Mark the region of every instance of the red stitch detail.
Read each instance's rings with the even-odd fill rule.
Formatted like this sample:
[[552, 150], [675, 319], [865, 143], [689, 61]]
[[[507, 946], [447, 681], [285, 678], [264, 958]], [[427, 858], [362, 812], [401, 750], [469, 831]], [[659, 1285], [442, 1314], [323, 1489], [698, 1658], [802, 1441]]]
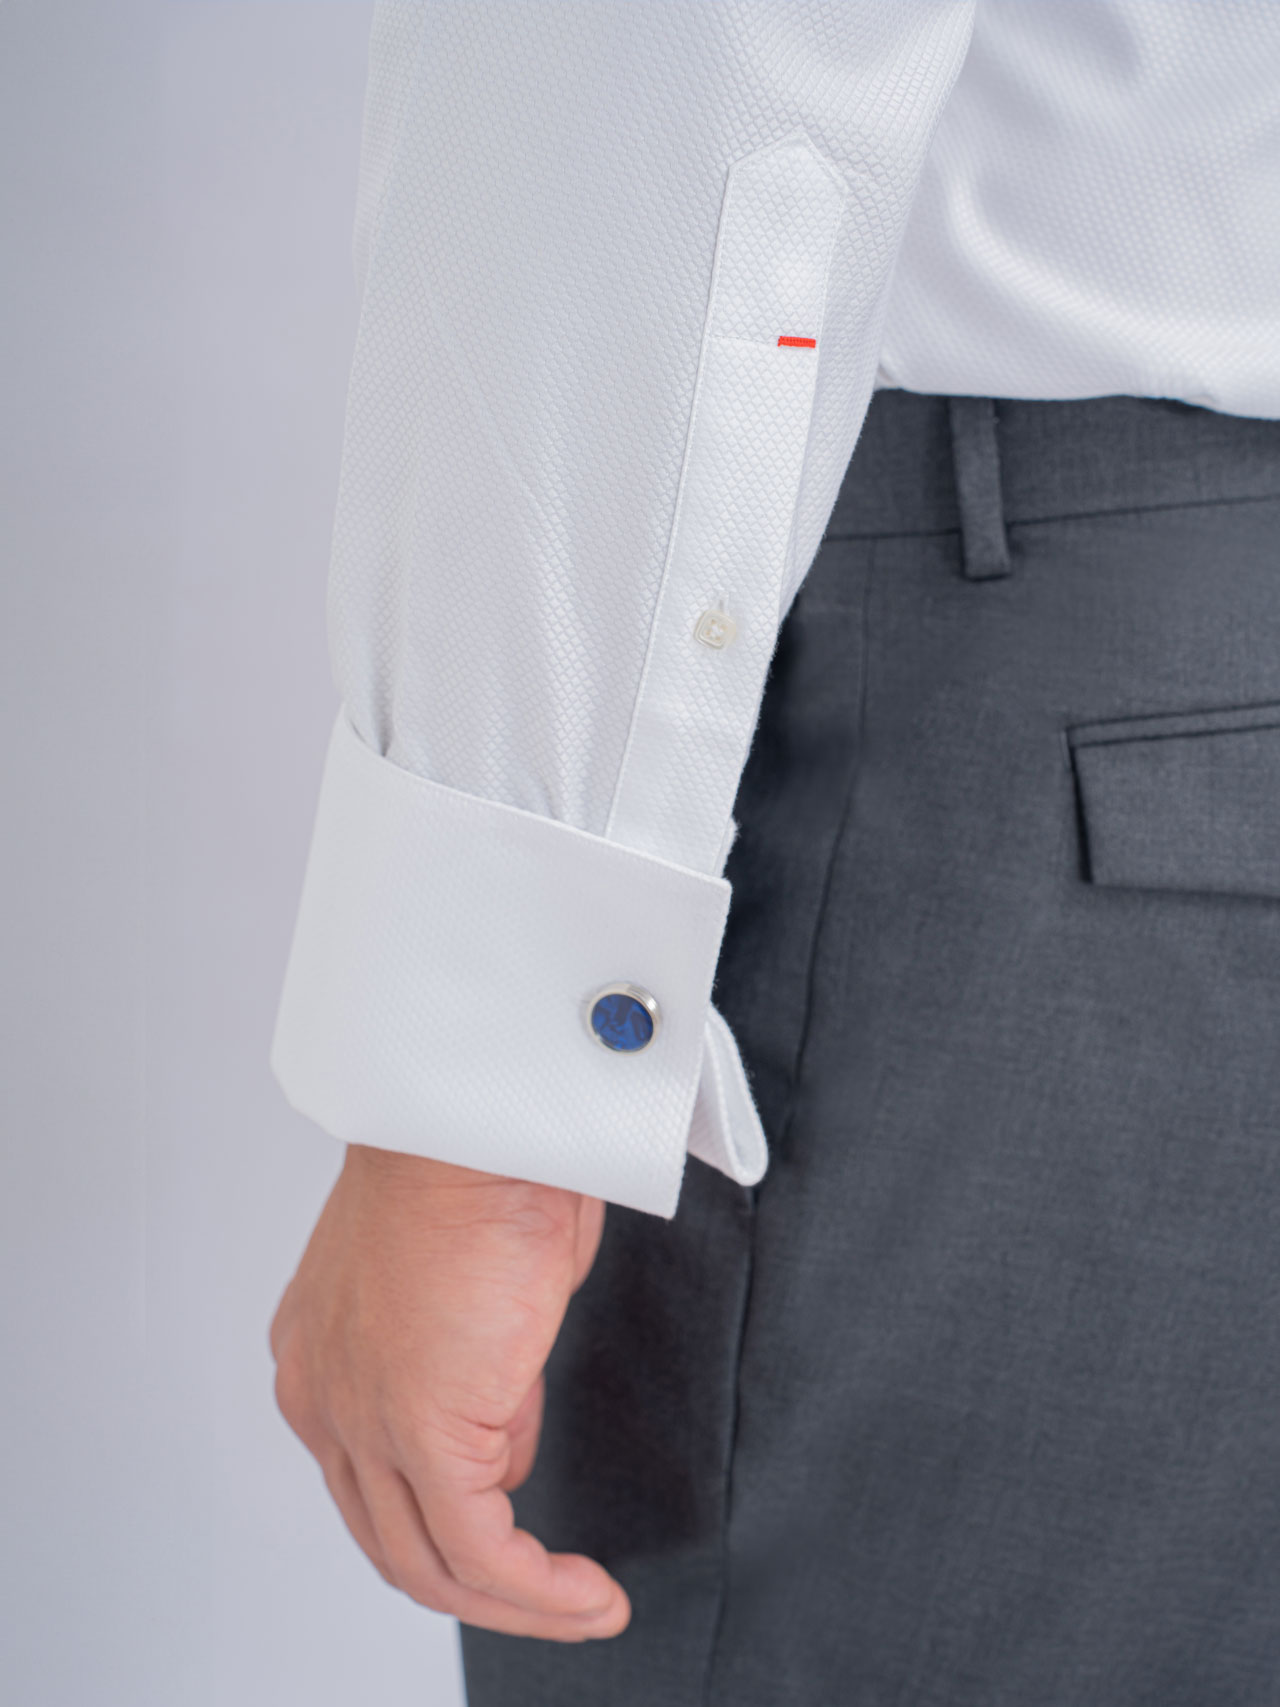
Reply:
[[816, 339], [811, 338], [788, 336], [778, 336], [778, 346], [786, 346], [810, 348], [816, 348]]

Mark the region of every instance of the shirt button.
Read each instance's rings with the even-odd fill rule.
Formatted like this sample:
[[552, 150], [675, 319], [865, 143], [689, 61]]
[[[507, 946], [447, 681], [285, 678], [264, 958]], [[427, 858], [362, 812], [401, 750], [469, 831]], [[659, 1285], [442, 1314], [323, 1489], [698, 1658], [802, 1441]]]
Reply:
[[601, 1045], [615, 1052], [634, 1053], [648, 1046], [656, 1032], [659, 1021], [659, 1009], [655, 998], [643, 988], [627, 983], [607, 986], [596, 993], [589, 1012], [589, 1029]]
[[737, 624], [721, 606], [704, 610], [700, 615], [694, 629], [695, 638], [708, 648], [718, 650], [723, 649], [732, 643], [737, 633]]

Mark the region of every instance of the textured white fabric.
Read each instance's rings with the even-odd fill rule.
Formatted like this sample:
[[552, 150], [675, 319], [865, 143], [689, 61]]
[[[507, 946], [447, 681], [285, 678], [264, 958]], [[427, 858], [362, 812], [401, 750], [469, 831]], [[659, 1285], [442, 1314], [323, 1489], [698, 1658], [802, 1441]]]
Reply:
[[[674, 1211], [705, 1046], [710, 987], [730, 893], [724, 878], [695, 873], [545, 818], [447, 788], [375, 756], [340, 713], [333, 734], [272, 1056], [273, 1068], [297, 1109], [350, 1141], [423, 1154], [503, 1174], [526, 1151], [536, 1157], [539, 1178], [667, 1216]], [[634, 1055], [613, 1054], [595, 1040], [586, 1021], [591, 996], [620, 975], [662, 995], [653, 1043]], [[716, 1039], [716, 1072], [723, 1078], [724, 1042]], [[713, 1101], [725, 1096], [718, 1079], [707, 1091]]]
[[1027, 398], [1067, 398], [1109, 394], [1170, 397], [1238, 414], [1280, 417], [1280, 3], [1260, 0], [979, 0], [972, 45], [931, 147], [895, 275], [882, 350], [882, 381], [914, 390]]
[[767, 1163], [767, 1144], [733, 1034], [716, 1008], [708, 1009], [701, 1077], [688, 1139], [688, 1151], [742, 1184], [754, 1184], [764, 1175]]
[[[670, 546], [605, 835], [702, 870], [715, 869], [775, 640], [812, 409], [830, 256], [846, 201], [842, 182], [802, 135], [735, 161], [728, 174], [702, 351]], [[723, 651], [696, 644], [697, 618], [708, 608], [725, 608], [734, 624], [734, 639]], [[779, 346], [779, 335], [814, 343]]]
[[[1271, 0], [1033, 0], [996, 4], [968, 0], [413, 0], [377, 10], [355, 245], [363, 292], [330, 579], [330, 639], [345, 715], [331, 752], [273, 1058], [290, 1098], [334, 1134], [567, 1185], [670, 1214], [687, 1148], [742, 1181], [760, 1177], [765, 1145], [735, 1045], [707, 999], [732, 804], [779, 623], [818, 546], [875, 382], [1001, 395], [1164, 394], [1246, 412], [1280, 414], [1280, 346], [1275, 315], [1280, 7]], [[636, 1058], [612, 1057], [563, 1017], [613, 981], [643, 983], [678, 1021]], [[734, 629], [728, 645], [705, 646], [694, 631], [716, 609]]]

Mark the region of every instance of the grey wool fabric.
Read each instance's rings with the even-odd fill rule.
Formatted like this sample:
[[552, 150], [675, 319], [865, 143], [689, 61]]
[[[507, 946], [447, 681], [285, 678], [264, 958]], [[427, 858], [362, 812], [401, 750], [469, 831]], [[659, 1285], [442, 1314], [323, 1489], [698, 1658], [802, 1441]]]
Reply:
[[633, 1625], [616, 1641], [567, 1647], [463, 1631], [470, 1707], [1271, 1707], [1280, 1702], [1280, 424], [1122, 396], [1068, 403], [961, 399], [878, 392], [815, 562], [783, 627], [736, 809], [732, 904], [715, 996], [739, 1039], [772, 1147], [769, 1174], [750, 1192], [692, 1160], [674, 1222], [611, 1207], [597, 1266], [573, 1302], [551, 1364], [543, 1448], [517, 1512], [549, 1545], [599, 1556], [633, 1596]]

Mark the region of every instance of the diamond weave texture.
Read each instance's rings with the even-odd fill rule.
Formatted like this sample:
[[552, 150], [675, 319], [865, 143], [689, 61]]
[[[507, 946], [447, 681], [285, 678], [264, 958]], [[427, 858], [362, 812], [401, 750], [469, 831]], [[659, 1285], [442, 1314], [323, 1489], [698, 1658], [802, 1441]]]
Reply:
[[[848, 195], [832, 258], [822, 355], [803, 479], [770, 495], [795, 535], [792, 564], [808, 566], [833, 503], [873, 385], [879, 342], [876, 321], [932, 128], [968, 41], [969, 7], [907, 0], [859, 5], [678, 0], [415, 4], [381, 7], [373, 47], [359, 239], [367, 261], [335, 533], [329, 616], [338, 686], [356, 728], [374, 750], [433, 780], [601, 833], [614, 798], [671, 539], [727, 176], [734, 162], [797, 134], [806, 137]], [[764, 338], [795, 331], [765, 311], [787, 288], [757, 276], [755, 298], [725, 307], [726, 329]], [[784, 271], [803, 211], [782, 195], [767, 263]]]
[[893, 282], [882, 356], [885, 382], [920, 391], [1025, 398], [1071, 398], [1119, 394], [1173, 398], [1241, 415], [1280, 416], [1280, 7], [1271, 0], [1129, 0], [979, 0], [972, 45], [931, 147]]
[[[410, 0], [378, 7], [372, 37], [354, 257], [363, 289], [329, 580], [330, 648], [350, 734], [331, 754], [280, 1020], [278, 1065], [293, 1100], [333, 1132], [565, 1184], [670, 1214], [686, 1147], [745, 1182], [760, 1177], [765, 1145], [734, 1041], [709, 1005], [732, 809], [779, 623], [817, 550], [876, 382], [979, 395], [1070, 397], [1122, 391], [1280, 415], [1280, 3], [1254, 0], [486, 0]], [[610, 1060], [578, 1024], [556, 1029], [601, 984], [636, 980], [679, 1020], [633, 1061]], [[490, 1019], [509, 990], [538, 991], [545, 1010], [494, 1052]], [[700, 615], [722, 603], [737, 627], [733, 644], [711, 652], [693, 637]]]
[[[431, 783], [373, 754], [340, 713], [332, 738], [272, 1053], [272, 1066], [294, 1107], [345, 1140], [541, 1181], [669, 1217], [676, 1206], [705, 1053], [710, 988], [728, 903], [728, 885], [530, 814]], [[591, 1005], [602, 987], [629, 982], [657, 995], [662, 1019], [648, 1047], [631, 1053], [603, 1049], [590, 1030]], [[699, 1123], [715, 1155], [725, 1094], [718, 1086]]]
[[[700, 870], [715, 871], [776, 636], [780, 602], [789, 571], [789, 543], [812, 413], [817, 351], [780, 345], [780, 334], [811, 336], [821, 349], [829, 260], [846, 202], [842, 185], [805, 138], [797, 138], [734, 163], [722, 209], [708, 320], [670, 549], [627, 747], [606, 832], [607, 836]], [[713, 604], [730, 606], [737, 634], [731, 648], [712, 654], [694, 641], [697, 614]]]

